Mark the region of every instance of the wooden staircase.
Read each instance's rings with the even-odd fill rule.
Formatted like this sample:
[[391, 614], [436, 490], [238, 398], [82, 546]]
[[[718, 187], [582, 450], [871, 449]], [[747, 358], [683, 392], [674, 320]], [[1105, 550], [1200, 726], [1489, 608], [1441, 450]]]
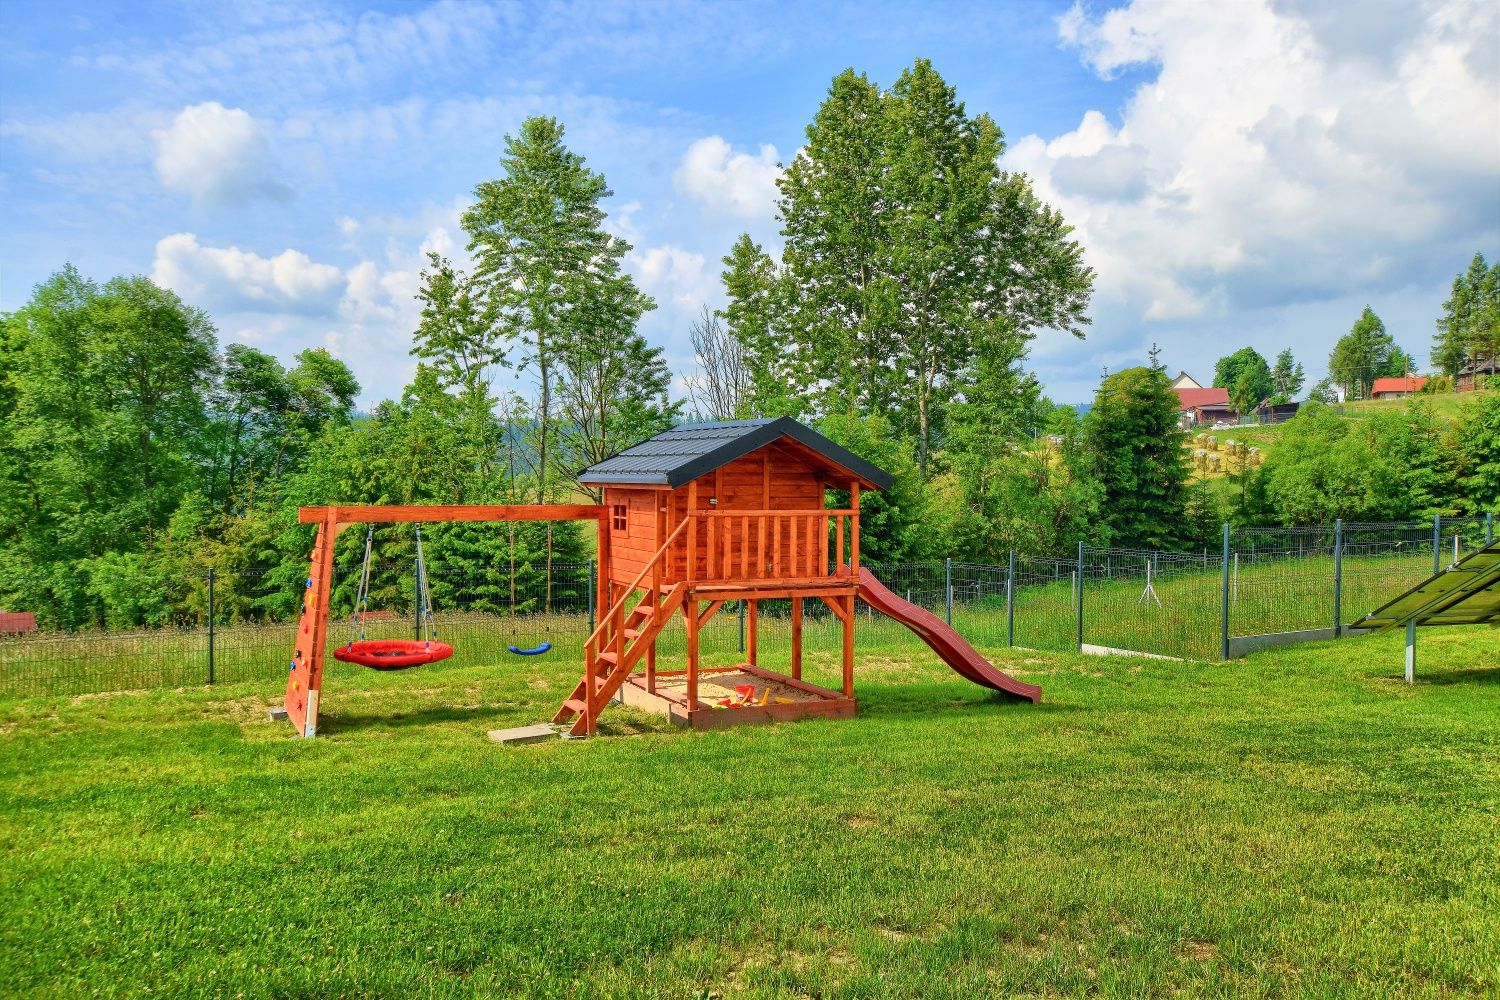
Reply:
[[[648, 593], [616, 626], [612, 618], [585, 647], [586, 673], [553, 717], [553, 724], [571, 724], [569, 736], [593, 735], [599, 713], [614, 696], [641, 661], [660, 633], [681, 606], [686, 593], [686, 584], [679, 583], [660, 596], [660, 602], [653, 602], [654, 593]], [[593, 695], [585, 697], [591, 687]]]
[[[688, 589], [688, 583], [678, 583], [663, 591], [660, 572], [666, 553], [693, 518], [689, 517], [681, 522], [606, 614], [584, 644], [585, 674], [552, 718], [553, 725], [571, 724], [567, 735], [574, 737], [591, 736], [596, 731], [598, 715], [655, 643], [657, 637], [683, 603]], [[645, 597], [626, 614], [624, 608], [636, 592], [645, 589]], [[652, 582], [642, 587], [648, 575]]]

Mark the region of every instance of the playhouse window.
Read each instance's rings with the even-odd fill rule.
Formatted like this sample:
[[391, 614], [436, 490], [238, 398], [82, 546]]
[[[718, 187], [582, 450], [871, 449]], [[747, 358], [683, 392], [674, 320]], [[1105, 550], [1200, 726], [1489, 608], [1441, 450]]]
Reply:
[[611, 511], [611, 521], [612, 529], [616, 531], [626, 531], [628, 526], [627, 511], [627, 505], [621, 504], [613, 504]]

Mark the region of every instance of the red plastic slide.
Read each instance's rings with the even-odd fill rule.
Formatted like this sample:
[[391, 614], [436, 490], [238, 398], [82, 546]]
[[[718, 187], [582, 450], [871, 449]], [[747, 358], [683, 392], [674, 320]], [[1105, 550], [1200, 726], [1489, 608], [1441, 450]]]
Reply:
[[919, 636], [945, 662], [968, 681], [1037, 704], [1041, 695], [1040, 687], [1020, 682], [998, 670], [973, 649], [969, 643], [940, 618], [920, 607], [900, 598], [881, 583], [868, 569], [861, 567], [858, 574], [859, 598], [876, 610], [904, 624]]

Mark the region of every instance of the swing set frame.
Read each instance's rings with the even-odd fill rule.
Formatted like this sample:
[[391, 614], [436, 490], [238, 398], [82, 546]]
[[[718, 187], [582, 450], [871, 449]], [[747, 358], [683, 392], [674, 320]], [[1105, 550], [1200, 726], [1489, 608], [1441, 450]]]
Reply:
[[[334, 544], [339, 534], [353, 524], [540, 521], [595, 521], [602, 547], [607, 546], [603, 506], [595, 505], [532, 505], [374, 505], [303, 507], [299, 511], [299, 523], [317, 525], [293, 656], [290, 662], [284, 706], [291, 724], [305, 737], [316, 736], [329, 626], [328, 610], [334, 566]], [[606, 588], [596, 587], [599, 616], [607, 613]], [[605, 580], [604, 562], [600, 562], [601, 581]]]

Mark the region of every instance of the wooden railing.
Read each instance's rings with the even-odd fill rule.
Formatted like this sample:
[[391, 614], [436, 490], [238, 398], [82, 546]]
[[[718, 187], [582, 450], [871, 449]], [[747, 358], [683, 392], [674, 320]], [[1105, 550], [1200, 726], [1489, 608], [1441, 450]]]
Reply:
[[586, 691], [592, 693], [595, 663], [600, 649], [601, 639], [608, 633], [608, 645], [615, 652], [618, 664], [624, 653], [624, 607], [648, 576], [652, 576], [651, 599], [656, 602], [662, 600], [661, 573], [662, 563], [674, 543], [683, 533], [692, 519], [685, 519], [668, 536], [661, 546], [637, 575], [622, 591], [619, 597], [600, 620], [596, 628], [585, 641]]
[[[765, 580], [818, 580], [835, 574], [839, 565], [850, 564], [857, 573], [859, 558], [859, 511], [852, 509], [827, 509], [812, 511], [763, 510], [707, 510], [685, 519], [683, 525], [698, 519], [704, 522], [702, 528], [689, 534], [689, 543], [681, 552], [685, 562], [683, 579], [692, 582], [755, 582]], [[701, 547], [701, 561], [693, 550], [695, 540]]]

